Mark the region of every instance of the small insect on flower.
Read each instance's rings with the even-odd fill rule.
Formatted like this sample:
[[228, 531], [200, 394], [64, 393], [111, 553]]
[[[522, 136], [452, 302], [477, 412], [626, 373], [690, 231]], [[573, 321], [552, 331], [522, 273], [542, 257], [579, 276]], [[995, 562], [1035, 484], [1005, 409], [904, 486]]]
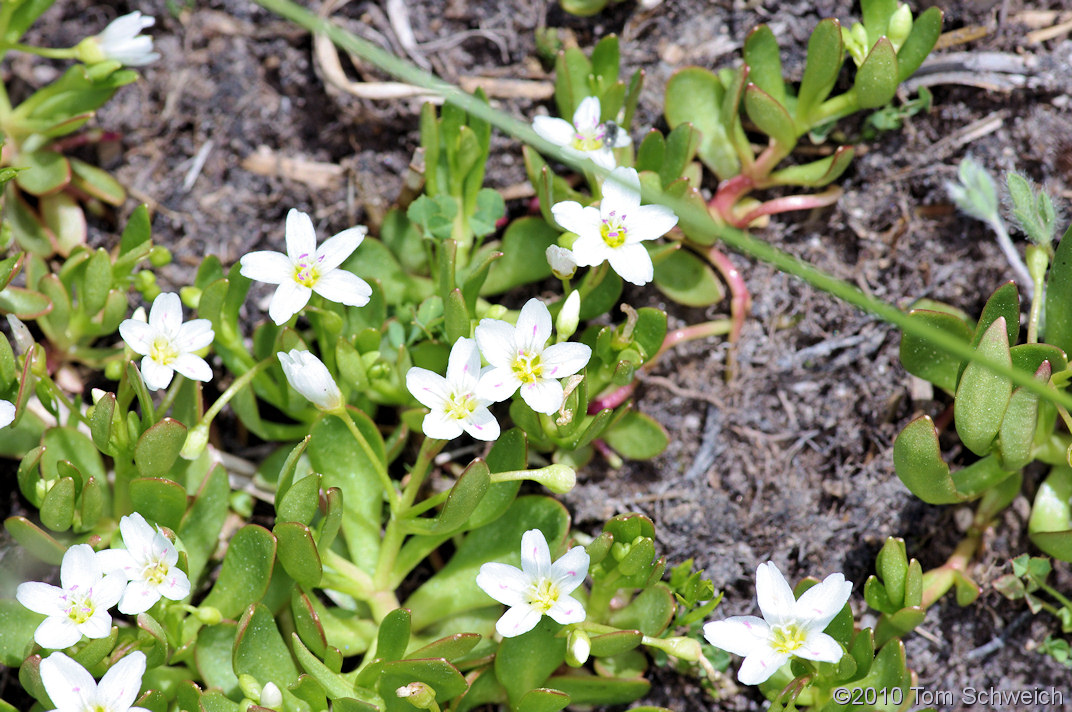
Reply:
[[135, 651], [128, 654], [108, 669], [98, 684], [84, 667], [63, 653], [56, 652], [41, 661], [39, 670], [42, 684], [55, 708], [52, 712], [149, 712], [144, 708], [132, 706], [140, 693], [147, 662], [145, 652]]
[[269, 315], [277, 325], [282, 325], [306, 306], [314, 292], [330, 301], [350, 306], [364, 306], [370, 299], [372, 290], [368, 283], [340, 266], [359, 246], [367, 233], [367, 228], [360, 226], [344, 230], [317, 247], [315, 230], [311, 218], [305, 213], [292, 209], [287, 214], [285, 235], [287, 254], [270, 251], [257, 251], [242, 256], [240, 273], [249, 279], [279, 285], [269, 305]]
[[574, 114], [572, 123], [560, 118], [544, 116], [534, 117], [533, 129], [542, 137], [552, 143], [562, 147], [568, 153], [584, 158], [589, 158], [599, 166], [609, 170], [614, 168], [617, 163], [612, 149], [629, 145], [632, 141], [626, 131], [612, 121], [600, 122], [601, 108], [599, 99], [595, 97], [587, 97], [580, 102]]
[[739, 680], [744, 684], [757, 685], [767, 680], [792, 657], [824, 662], [838, 662], [844, 653], [840, 644], [823, 631], [844, 607], [852, 591], [852, 583], [847, 581], [841, 573], [832, 574], [796, 599], [791, 588], [772, 561], [758, 566], [756, 577], [757, 599], [763, 618], [752, 616], [739, 616], [704, 624], [704, 637], [714, 646], [745, 658], [738, 673]]
[[423, 368], [415, 367], [408, 370], [406, 377], [407, 388], [420, 403], [431, 409], [422, 422], [422, 430], [426, 436], [446, 440], [456, 438], [464, 432], [479, 440], [490, 441], [496, 440], [500, 434], [500, 426], [487, 407], [492, 401], [478, 396], [477, 388], [480, 371], [480, 354], [476, 344], [472, 339], [461, 337], [453, 346], [450, 353], [445, 377]]
[[157, 296], [152, 305], [147, 322], [136, 319], [126, 319], [119, 326], [120, 335], [133, 351], [144, 356], [141, 363], [142, 376], [147, 388], [151, 390], [165, 388], [170, 384], [175, 371], [189, 378], [200, 381], [210, 381], [213, 373], [207, 362], [194, 353], [209, 346], [215, 337], [209, 319], [195, 319], [183, 324], [181, 300], [176, 293], [162, 293]]
[[639, 176], [634, 168], [623, 168], [614, 169], [602, 185], [603, 195], [599, 208], [582, 206], [574, 201], [559, 202], [552, 206], [552, 215], [561, 227], [579, 235], [572, 247], [573, 260], [580, 266], [596, 266], [606, 261], [625, 280], [638, 285], [646, 284], [653, 279], [654, 269], [651, 259], [641, 242], [658, 238], [677, 225], [677, 217], [669, 208], [659, 205], [641, 205]]
[[94, 551], [87, 543], [70, 546], [63, 556], [60, 571], [61, 588], [40, 582], [24, 582], [17, 587], [16, 599], [29, 610], [48, 616], [35, 630], [34, 640], [44, 648], [63, 649], [75, 644], [84, 636], [91, 638], [104, 638], [110, 633], [112, 620], [108, 610], [122, 599], [127, 580], [120, 574], [112, 573], [105, 575]]
[[524, 532], [521, 550], [521, 570], [507, 564], [492, 562], [482, 564], [476, 579], [478, 586], [493, 599], [510, 607], [496, 623], [496, 630], [502, 637], [513, 637], [528, 632], [535, 627], [544, 614], [563, 625], [582, 622], [587, 617], [581, 602], [569, 595], [586, 579], [590, 558], [583, 546], [578, 546], [571, 549], [557, 561], [551, 562], [548, 545], [543, 533], [538, 528]]
[[128, 583], [118, 607], [123, 614], [133, 615], [146, 611], [162, 597], [177, 601], [184, 599], [189, 595], [191, 587], [187, 575], [177, 566], [178, 558], [177, 549], [158, 528], [153, 528], [139, 513], [135, 512], [121, 518], [119, 527], [126, 549], [109, 549], [96, 553], [102, 569], [108, 572], [117, 572], [124, 576]]
[[545, 346], [552, 333], [552, 322], [549, 310], [540, 300], [532, 298], [522, 307], [515, 326], [498, 319], [482, 319], [475, 331], [475, 337], [481, 352], [490, 365], [481, 376], [478, 385], [478, 394], [494, 402], [509, 399], [519, 388], [523, 399], [535, 412], [553, 414], [563, 406], [564, 392], [559, 380], [574, 374], [586, 366], [591, 356], [591, 347], [577, 343], [563, 343]]

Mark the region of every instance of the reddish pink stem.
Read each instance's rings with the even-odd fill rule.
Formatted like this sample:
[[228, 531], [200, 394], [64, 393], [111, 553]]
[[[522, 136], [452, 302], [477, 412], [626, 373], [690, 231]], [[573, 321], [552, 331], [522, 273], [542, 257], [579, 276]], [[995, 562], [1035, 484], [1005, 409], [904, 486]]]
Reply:
[[746, 318], [750, 311], [752, 301], [750, 293], [740, 272], [727, 256], [716, 247], [712, 246], [708, 249], [707, 258], [719, 271], [725, 280], [731, 292], [731, 312], [732, 326], [729, 336], [731, 346], [727, 359], [726, 380], [732, 379], [736, 372], [737, 363], [735, 345], [739, 338]]
[[734, 215], [734, 207], [740, 199], [754, 188], [754, 182], [752, 178], [743, 174], [739, 174], [720, 183], [715, 194], [709, 203], [709, 207], [715, 210], [717, 215], [727, 223], [735, 224]]
[[772, 215], [785, 212], [829, 206], [837, 202], [843, 191], [837, 187], [833, 187], [821, 193], [808, 195], [794, 195], [773, 199], [765, 202], [756, 207], [738, 219], [730, 220], [737, 228], [745, 228], [754, 220], [765, 215]]
[[117, 141], [121, 139], [121, 134], [114, 132], [96, 129], [55, 141], [51, 144], [50, 149], [62, 153], [67, 150], [94, 143]]
[[618, 388], [605, 396], [595, 398], [589, 401], [587, 412], [588, 415], [594, 415], [608, 408], [613, 409], [623, 404], [632, 395], [635, 390], [638, 382], [634, 380], [627, 384]]

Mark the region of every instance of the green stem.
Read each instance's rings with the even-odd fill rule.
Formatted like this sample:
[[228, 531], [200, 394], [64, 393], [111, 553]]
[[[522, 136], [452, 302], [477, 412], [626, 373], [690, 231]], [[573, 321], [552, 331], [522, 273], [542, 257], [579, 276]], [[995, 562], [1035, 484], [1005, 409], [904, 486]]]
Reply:
[[[800, 278], [813, 286], [878, 317], [962, 360], [977, 362], [1014, 383], [1051, 401], [1072, 408], [1072, 394], [1051, 391], [1028, 374], [1009, 365], [995, 363], [982, 358], [972, 345], [937, 328], [910, 318], [900, 309], [869, 296], [860, 289], [818, 269], [806, 262], [738, 229], [717, 224], [712, 231], [711, 242], [720, 239], [731, 247], [772, 265], [782, 271]], [[559, 161], [580, 170], [590, 164], [567, 153], [536, 134], [530, 125], [489, 106], [477, 98], [341, 28], [288, 0], [257, 0], [258, 4], [291, 20], [312, 32], [325, 35], [338, 46], [359, 56], [401, 80], [442, 95], [446, 101]], [[644, 186], [643, 196], [649, 202], [657, 202], [673, 209], [683, 223], [697, 228], [699, 234], [711, 219], [704, 208], [691, 205], [684, 199], [669, 196], [654, 186]]]
[[355, 440], [373, 465], [375, 471], [387, 496], [392, 515], [396, 514], [399, 508], [399, 496], [394, 481], [390, 478], [385, 465], [377, 455], [350, 415], [345, 406], [330, 413], [337, 416], [346, 424]]
[[1038, 343], [1038, 332], [1045, 295], [1044, 280], [1049, 261], [1049, 256], [1046, 249], [1031, 244], [1026, 251], [1026, 263], [1034, 288], [1031, 300], [1027, 331], [1027, 343]]
[[11, 49], [25, 53], [52, 59], [72, 59], [77, 57], [77, 48], [48, 48], [36, 47], [19, 43], [10, 43], [5, 45], [5, 49]]
[[175, 378], [168, 390], [164, 398], [156, 409], [154, 415], [154, 421], [160, 421], [173, 404], [181, 387], [185, 381], [185, 377], [180, 374], [176, 373]]
[[257, 363], [244, 373], [238, 376], [231, 384], [217, 399], [209, 408], [202, 417], [199, 423], [208, 426], [228, 402], [232, 399], [244, 388], [249, 385], [255, 376], [261, 371], [278, 362], [274, 355]]

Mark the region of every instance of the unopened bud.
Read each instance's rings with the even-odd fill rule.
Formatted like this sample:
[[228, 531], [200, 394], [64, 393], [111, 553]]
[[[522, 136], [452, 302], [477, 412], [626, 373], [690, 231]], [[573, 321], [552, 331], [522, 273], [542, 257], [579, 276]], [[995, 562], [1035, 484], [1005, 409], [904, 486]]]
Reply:
[[579, 667], [585, 664], [590, 656], [591, 650], [591, 639], [585, 631], [574, 628], [567, 636], [566, 663], [572, 667]]
[[222, 614], [217, 608], [210, 606], [201, 606], [196, 609], [196, 616], [200, 622], [206, 625], [215, 625], [221, 622], [222, 618]]
[[7, 319], [15, 341], [16, 351], [20, 354], [24, 353], [30, 349], [34, 342], [32, 335], [27, 326], [13, 314], [8, 314]]
[[413, 683], [397, 688], [396, 693], [397, 697], [405, 699], [411, 704], [420, 709], [430, 710], [434, 709], [438, 710], [438, 706], [435, 701], [435, 692], [430, 686], [422, 682], [411, 682]]
[[683, 636], [664, 638], [654, 638], [645, 636], [643, 640], [645, 645], [659, 649], [670, 655], [687, 662], [698, 662], [702, 655], [702, 649], [698, 640]]
[[559, 313], [556, 319], [557, 340], [560, 342], [568, 340], [576, 331], [579, 321], [579, 313], [581, 301], [579, 291], [573, 290], [565, 300]]
[[151, 247], [149, 254], [149, 260], [153, 267], [159, 268], [170, 264], [172, 260], [172, 255], [168, 249], [159, 245]]
[[569, 279], [573, 277], [578, 266], [574, 258], [572, 251], [557, 245], [551, 245], [546, 248], [545, 254], [548, 262], [555, 277], [562, 280]]
[[482, 317], [483, 318], [497, 319], [502, 320], [508, 311], [505, 306], [499, 304], [495, 304], [490, 306]]
[[890, 17], [887, 33], [888, 38], [896, 51], [899, 51], [911, 32], [913, 24], [913, 19], [911, 10], [907, 4], [900, 4], [897, 9]]
[[189, 431], [187, 437], [180, 454], [183, 459], [190, 460], [194, 460], [198, 458], [204, 450], [208, 442], [209, 436], [209, 429], [207, 423], [200, 423]]
[[179, 289], [180, 298], [183, 304], [189, 308], [194, 310], [198, 309], [202, 294], [202, 290], [194, 286], [185, 286]]
[[259, 702], [262, 707], [273, 709], [277, 709], [281, 707], [283, 703], [283, 698], [280, 689], [272, 682], [267, 682], [260, 693], [260, 697]]
[[96, 405], [107, 393], [107, 392], [99, 388], [91, 388], [91, 396], [93, 404]]

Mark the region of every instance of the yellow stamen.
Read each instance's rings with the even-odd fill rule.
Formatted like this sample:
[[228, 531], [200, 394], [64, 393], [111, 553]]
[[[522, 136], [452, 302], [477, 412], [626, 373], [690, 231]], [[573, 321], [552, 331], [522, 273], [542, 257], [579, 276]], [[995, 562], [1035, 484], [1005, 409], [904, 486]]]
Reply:
[[791, 654], [803, 646], [806, 640], [807, 635], [805, 631], [795, 624], [791, 623], [784, 626], [772, 627], [770, 637], [770, 644], [773, 649], [778, 652], [787, 654]]
[[318, 260], [312, 258], [306, 253], [300, 256], [295, 266], [294, 279], [297, 283], [309, 288], [313, 287], [320, 277]]
[[525, 351], [519, 351], [511, 365], [511, 369], [517, 378], [524, 384], [533, 383], [539, 380], [542, 374], [542, 367], [539, 354], [530, 354]]
[[539, 611], [543, 614], [547, 613], [558, 601], [561, 595], [561, 591], [551, 579], [543, 578], [533, 584], [529, 592], [529, 604], [535, 609]]
[[445, 411], [448, 416], [457, 420], [463, 420], [468, 419], [477, 408], [477, 401], [475, 397], [472, 393], [466, 393], [462, 394], [452, 393], [448, 398], [445, 404]]
[[150, 351], [149, 358], [159, 364], [166, 366], [179, 356], [178, 350], [174, 347], [170, 338], [165, 335], [157, 335], [154, 339]]

